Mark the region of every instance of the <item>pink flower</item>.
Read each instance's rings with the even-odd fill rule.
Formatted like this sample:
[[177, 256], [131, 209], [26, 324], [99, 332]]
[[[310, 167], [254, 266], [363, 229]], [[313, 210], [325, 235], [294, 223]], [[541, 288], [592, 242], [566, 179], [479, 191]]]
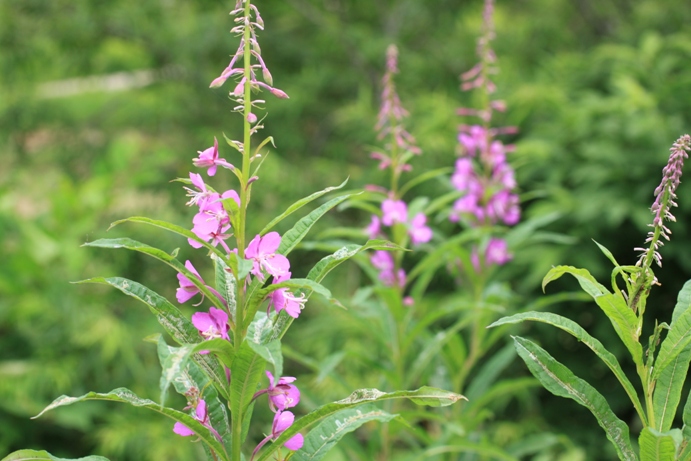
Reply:
[[234, 169], [234, 167], [224, 159], [219, 159], [218, 154], [218, 143], [216, 138], [214, 138], [214, 145], [211, 147], [203, 151], [198, 151], [199, 157], [194, 159], [193, 162], [194, 166], [202, 168], [208, 168], [207, 173], [210, 177], [216, 175], [217, 166], [221, 166], [230, 169]]
[[388, 199], [383, 201], [382, 206], [382, 210], [383, 214], [382, 219], [382, 223], [387, 226], [392, 226], [395, 222], [405, 223], [407, 220], [407, 206], [405, 202], [401, 200], [396, 200]]
[[513, 194], [507, 190], [501, 190], [491, 197], [487, 204], [487, 211], [490, 218], [494, 221], [502, 220], [506, 225], [513, 225], [517, 223], [520, 218], [519, 200], [517, 195]]
[[[230, 222], [229, 217], [221, 202], [222, 199], [233, 198], [239, 207], [240, 198], [234, 190], [229, 190], [220, 195], [216, 193], [211, 194], [203, 201], [199, 202], [200, 210], [193, 219], [193, 225], [192, 232], [201, 239], [207, 241], [211, 240], [213, 245], [221, 244], [229, 253], [231, 251], [224, 242], [230, 235], [225, 233], [230, 229]], [[191, 246], [195, 248], [201, 248], [202, 244], [192, 239], [188, 239]]]
[[370, 225], [365, 229], [370, 239], [374, 239], [378, 237], [381, 231], [381, 222], [380, 218], [376, 215], [372, 215]]
[[426, 224], [426, 216], [422, 213], [418, 213], [413, 219], [409, 230], [409, 234], [411, 238], [412, 243], [416, 245], [418, 244], [425, 243], [430, 241], [432, 237], [432, 231]]
[[280, 377], [278, 381], [274, 386], [274, 377], [269, 371], [265, 371], [270, 383], [266, 391], [269, 397], [269, 404], [273, 412], [280, 411], [296, 406], [300, 400], [300, 392], [298, 388], [292, 384], [296, 379], [295, 377]]
[[494, 265], [492, 264], [502, 265], [511, 260], [513, 256], [509, 253], [507, 244], [505, 240], [496, 238], [491, 238], [488, 244], [485, 253], [485, 261], [487, 265]]
[[[272, 433], [271, 437], [275, 440], [278, 436], [292, 425], [294, 421], [294, 414], [289, 411], [278, 411], [275, 416], [272, 427]], [[304, 440], [302, 434], [297, 434], [288, 440], [284, 445], [288, 449], [295, 451], [299, 449], [303, 446]]]
[[208, 312], [210, 313], [200, 312], [193, 314], [191, 319], [193, 324], [204, 338], [206, 340], [218, 338], [222, 338], [228, 340], [230, 339], [228, 333], [230, 329], [228, 322], [228, 315], [225, 311], [211, 307]]
[[264, 276], [262, 270], [275, 277], [279, 277], [288, 273], [290, 268], [290, 264], [288, 260], [284, 255], [276, 254], [281, 242], [281, 236], [276, 232], [271, 232], [262, 237], [257, 235], [249, 244], [245, 253], [245, 258], [253, 260], [253, 265], [252, 274], [263, 280]]
[[406, 281], [406, 275], [404, 270], [400, 269], [395, 273], [395, 264], [393, 258], [389, 252], [380, 250], [373, 253], [370, 260], [373, 265], [379, 272], [379, 277], [383, 284], [387, 286], [393, 286], [397, 285], [404, 288]]
[[[194, 418], [211, 431], [219, 441], [222, 439], [219, 433], [212, 427], [210, 422], [206, 403], [203, 399], [199, 399], [196, 405]], [[175, 422], [173, 430], [176, 434], [183, 436], [190, 436], [195, 435], [195, 432], [180, 422]]]
[[[180, 273], [178, 273], [177, 276], [180, 286], [176, 292], [176, 298], [179, 303], [184, 303], [200, 292], [200, 291], [187, 277]], [[185, 267], [191, 272], [193, 273], [195, 277], [203, 283], [203, 281], [201, 277], [189, 260], [185, 261]]]
[[[296, 296], [286, 288], [280, 288], [270, 293], [270, 298], [269, 307], [273, 306], [277, 313], [284, 309], [292, 318], [297, 318], [300, 314], [306, 300], [303, 295], [299, 297]], [[287, 272], [286, 274], [274, 278], [273, 283], [276, 284], [290, 279], [291, 273]]]

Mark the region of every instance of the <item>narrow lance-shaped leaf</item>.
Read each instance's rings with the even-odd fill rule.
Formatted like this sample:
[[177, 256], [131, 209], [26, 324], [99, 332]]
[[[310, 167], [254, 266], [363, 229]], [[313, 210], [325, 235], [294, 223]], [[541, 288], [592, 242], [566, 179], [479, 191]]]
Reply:
[[676, 449], [674, 438], [669, 434], [664, 434], [645, 426], [639, 437], [640, 455], [640, 461], [675, 461]]
[[274, 366], [274, 374], [277, 378], [281, 376], [283, 372], [283, 358], [280, 340], [275, 340], [265, 344], [257, 343], [248, 339], [247, 342], [251, 349], [268, 362]]
[[330, 192], [343, 188], [348, 183], [348, 178], [339, 185], [332, 187], [328, 187], [325, 189], [314, 193], [297, 201], [289, 206], [284, 212], [272, 220], [260, 231], [260, 235], [264, 235], [268, 232], [280, 222], [304, 206]]
[[557, 361], [543, 349], [532, 342], [517, 336], [513, 336], [514, 342], [518, 353], [525, 362], [533, 375], [539, 380], [546, 389], [555, 395], [572, 399], [589, 409], [597, 419], [599, 425], [604, 429], [608, 439], [612, 442], [621, 460], [626, 461], [637, 461], [637, 457], [631, 445], [628, 426], [614, 414], [603, 396], [585, 381], [577, 377], [566, 367]]
[[227, 340], [220, 338], [216, 338], [196, 344], [184, 345], [179, 348], [175, 348], [165, 360], [162, 364], [162, 374], [160, 379], [161, 401], [161, 405], [164, 405], [166, 394], [169, 387], [180, 374], [184, 372], [191, 358], [203, 351], [213, 352], [227, 368], [231, 367], [235, 351], [233, 347]]
[[250, 347], [246, 339], [241, 346], [239, 351], [235, 357], [231, 369], [231, 385], [230, 396], [232, 420], [233, 424], [241, 424], [249, 412], [249, 408], [265, 368], [265, 360]]
[[644, 425], [647, 424], [646, 414], [640, 401], [637, 392], [619, 364], [615, 356], [606, 349], [600, 341], [590, 335], [579, 325], [571, 320], [553, 313], [533, 312], [527, 312], [514, 315], [500, 319], [488, 326], [488, 328], [496, 327], [502, 325], [519, 323], [528, 320], [545, 323], [561, 329], [569, 333], [593, 351], [609, 368], [619, 381], [629, 397]]
[[658, 380], [663, 370], [671, 364], [691, 343], [691, 309], [687, 309], [672, 322], [668, 333], [661, 345], [658, 355], [655, 361], [655, 365], [652, 376], [653, 380]]
[[226, 302], [226, 305], [230, 314], [230, 318], [235, 322], [237, 303], [237, 283], [227, 264], [220, 258], [213, 256], [212, 258], [214, 262], [216, 290], [221, 294]]
[[109, 230], [118, 225], [126, 222], [141, 223], [164, 229], [189, 239], [194, 240], [201, 244], [213, 254], [220, 258], [224, 258], [225, 256], [220, 250], [199, 237], [190, 230], [169, 222], [142, 217], [131, 217], [113, 222], [108, 229]]
[[[147, 305], [158, 321], [178, 344], [190, 344], [199, 341], [200, 337], [199, 333], [190, 320], [185, 317], [180, 310], [163, 297], [146, 287], [131, 280], [119, 277], [113, 277], [109, 278], [97, 277], [75, 283], [95, 283], [109, 285], [118, 289], [127, 295], [133, 297]], [[228, 396], [225, 384], [225, 374], [214, 357], [206, 355], [197, 355], [192, 358], [204, 371], [206, 375], [212, 378], [217, 389], [227, 400]]]
[[224, 302], [220, 299], [190, 271], [174, 257], [164, 251], [128, 238], [120, 238], [116, 239], [99, 239], [85, 244], [82, 246], [117, 249], [122, 248], [140, 252], [153, 257], [167, 264], [186, 277], [210, 300], [215, 300], [217, 305], [221, 306]]
[[291, 461], [320, 461], [333, 446], [340, 441], [342, 437], [358, 428], [365, 423], [372, 421], [388, 422], [397, 417], [382, 410], [373, 405], [362, 405], [358, 407], [340, 411], [323, 420], [305, 436], [303, 447], [291, 457]]
[[93, 455], [77, 459], [70, 459], [58, 458], [45, 451], [39, 451], [26, 449], [13, 452], [2, 459], [1, 461], [109, 461], [107, 458]]
[[281, 448], [286, 441], [302, 430], [340, 411], [367, 403], [392, 399], [407, 399], [416, 404], [438, 407], [450, 405], [466, 398], [462, 395], [426, 386], [414, 391], [399, 391], [387, 393], [374, 389], [362, 389], [354, 391], [348, 398], [339, 401], [324, 405], [295, 421], [293, 425], [286, 429], [273, 444], [263, 451], [257, 461], [267, 461], [274, 453]]
[[558, 266], [551, 269], [545, 277], [542, 284], [543, 290], [547, 284], [565, 274], [569, 274], [575, 277], [583, 290], [589, 294], [608, 317], [618, 335], [629, 351], [636, 365], [643, 366], [643, 355], [642, 348], [638, 340], [639, 335], [637, 318], [624, 299], [619, 293], [611, 294], [603, 285], [599, 284], [587, 270], [575, 268], [571, 266]]
[[162, 407], [155, 402], [147, 399], [143, 399], [137, 396], [131, 391], [125, 388], [119, 388], [107, 393], [99, 393], [91, 392], [79, 397], [71, 397], [63, 395], [55, 400], [35, 417], [39, 417], [48, 411], [58, 407], [89, 400], [103, 400], [120, 402], [129, 404], [138, 407], [144, 407], [164, 415], [175, 421], [183, 424], [195, 433], [203, 443], [207, 445], [222, 459], [228, 461], [229, 458], [223, 446], [210, 430], [190, 415], [167, 407]]
[[[181, 395], [186, 396], [190, 391], [197, 392], [201, 392], [201, 397], [205, 400], [209, 417], [212, 425], [219, 433], [223, 439], [224, 445], [227, 450], [231, 445], [231, 435], [229, 419], [225, 404], [219, 399], [216, 387], [209, 385], [211, 382], [209, 378], [195, 362], [188, 362], [186, 366], [176, 377], [172, 382], [175, 389]], [[162, 366], [167, 360], [170, 355], [174, 354], [177, 348], [169, 346], [160, 334], [156, 340], [159, 360]]]
[[312, 227], [325, 213], [355, 194], [348, 194], [332, 199], [311, 212], [300, 220], [287, 232], [282, 236], [282, 240], [277, 252], [284, 255], [288, 255], [304, 238]]

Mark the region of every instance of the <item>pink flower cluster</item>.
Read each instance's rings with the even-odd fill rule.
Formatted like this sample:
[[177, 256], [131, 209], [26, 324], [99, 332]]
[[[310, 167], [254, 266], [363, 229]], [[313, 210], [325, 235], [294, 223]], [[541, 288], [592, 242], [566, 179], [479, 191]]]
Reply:
[[[485, 0], [483, 31], [478, 41], [477, 52], [480, 58], [480, 62], [461, 76], [463, 90], [479, 89], [485, 92], [489, 101], [487, 107], [480, 109], [461, 108], [458, 115], [479, 117], [483, 123], [474, 125], [460, 125], [458, 138], [461, 155], [455, 165], [455, 170], [451, 178], [451, 185], [463, 194], [453, 205], [449, 218], [453, 222], [462, 221], [472, 227], [478, 227], [499, 224], [514, 225], [519, 222], [521, 214], [518, 195], [514, 192], [517, 186], [513, 169], [507, 162], [506, 155], [514, 147], [494, 138], [502, 134], [513, 134], [518, 131], [513, 127], [497, 128], [489, 128], [494, 111], [503, 111], [507, 108], [503, 101], [493, 100], [489, 96], [496, 90], [496, 86], [489, 77], [499, 71], [496, 67], [496, 55], [489, 45], [495, 34], [492, 18], [495, 0]], [[485, 249], [484, 262], [488, 265], [501, 265], [512, 259], [505, 242], [497, 238], [491, 238]], [[477, 248], [473, 254], [475, 269], [480, 267]]]
[[[264, 393], [268, 395], [270, 409], [275, 413], [271, 434], [260, 442], [253, 452], [252, 459], [264, 444], [279, 437], [282, 433], [292, 425], [294, 421], [294, 414], [286, 409], [296, 406], [300, 400], [300, 390], [292, 383], [297, 379], [294, 377], [281, 377], [276, 383], [273, 375], [268, 371], [265, 372], [269, 380], [269, 387], [258, 392], [253, 397], [255, 399]], [[302, 448], [304, 441], [304, 437], [299, 433], [287, 440], [283, 446], [293, 451]]]
[[[412, 219], [408, 219], [408, 211], [407, 204], [402, 200], [387, 199], [382, 202], [382, 217], [373, 214], [371, 222], [366, 230], [370, 239], [385, 237], [382, 226], [392, 226], [399, 224], [406, 226], [411, 242], [415, 245], [429, 242], [433, 235], [432, 230], [426, 224], [427, 217], [422, 213], [416, 214]], [[375, 251], [371, 257], [372, 264], [379, 272], [379, 278], [386, 286], [397, 286], [404, 287], [406, 282], [406, 275], [403, 269], [396, 270], [393, 256], [388, 251]]]
[[[185, 409], [195, 409], [194, 419], [196, 420], [209, 430], [219, 441], [222, 441], [220, 434], [213, 428], [210, 422], [206, 402], [200, 398], [197, 389], [193, 388], [187, 393], [188, 401], [188, 405]], [[187, 426], [179, 422], [176, 422], [173, 429], [174, 433], [183, 436], [190, 436], [195, 435], [195, 432]]]

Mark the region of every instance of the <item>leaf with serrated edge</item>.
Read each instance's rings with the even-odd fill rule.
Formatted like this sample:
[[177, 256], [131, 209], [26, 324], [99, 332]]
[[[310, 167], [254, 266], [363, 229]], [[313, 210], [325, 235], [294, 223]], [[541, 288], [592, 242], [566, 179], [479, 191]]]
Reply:
[[162, 407], [155, 402], [147, 399], [143, 399], [137, 396], [131, 391], [125, 388], [119, 388], [107, 393], [100, 393], [90, 392], [79, 397], [71, 397], [64, 395], [56, 399], [36, 416], [33, 418], [38, 418], [46, 412], [61, 406], [64, 406], [83, 401], [92, 400], [103, 400], [120, 402], [129, 404], [138, 407], [144, 407], [159, 413], [185, 425], [197, 435], [201, 441], [209, 446], [221, 459], [229, 461], [229, 458], [223, 446], [210, 431], [207, 427], [203, 426], [200, 422], [188, 414], [166, 407]]
[[267, 461], [271, 455], [281, 448], [286, 441], [302, 430], [342, 410], [360, 405], [364, 403], [394, 399], [408, 399], [419, 405], [436, 406], [447, 406], [465, 398], [464, 396], [443, 390], [426, 386], [414, 391], [399, 391], [387, 393], [374, 389], [362, 389], [354, 391], [348, 398], [322, 406], [297, 420], [276, 439], [273, 444], [265, 449], [256, 461]]
[[639, 437], [640, 455], [640, 461], [675, 461], [676, 449], [673, 437], [668, 434], [664, 434], [645, 426]]
[[276, 253], [284, 255], [288, 255], [304, 238], [315, 223], [327, 212], [350, 197], [357, 194], [348, 194], [332, 199], [311, 212], [300, 220], [288, 231], [282, 236], [281, 243]]
[[571, 320], [553, 313], [537, 312], [527, 312], [501, 318], [487, 327], [490, 328], [507, 324], [514, 324], [528, 320], [545, 323], [561, 329], [569, 333], [589, 348], [603, 361], [616, 377], [626, 392], [633, 404], [642, 420], [644, 425], [647, 424], [646, 414], [640, 401], [636, 391], [624, 372], [615, 356], [606, 349], [600, 341], [590, 335], [579, 325]]
[[[112, 277], [108, 278], [96, 277], [75, 283], [95, 283], [109, 285], [146, 304], [166, 331], [180, 344], [190, 344], [199, 341], [200, 335], [195, 326], [183, 315], [181, 311], [166, 299], [155, 292], [137, 282], [119, 277]], [[215, 385], [223, 397], [228, 398], [228, 394], [225, 384], [225, 374], [215, 359], [207, 355], [196, 355], [193, 359], [204, 371], [208, 376], [212, 377]]]
[[355, 430], [362, 425], [368, 422], [373, 421], [387, 422], [397, 417], [382, 410], [373, 405], [363, 405], [355, 408], [340, 411], [329, 417], [324, 419], [313, 429], [305, 436], [303, 447], [291, 457], [291, 461], [316, 461], [321, 460], [330, 449], [345, 435]]
[[548, 283], [559, 278], [566, 273], [575, 277], [583, 290], [589, 294], [608, 317], [617, 334], [629, 351], [636, 365], [643, 366], [643, 355], [642, 348], [638, 340], [637, 330], [638, 326], [637, 318], [633, 311], [629, 308], [622, 296], [618, 293], [612, 294], [602, 285], [585, 269], [581, 269], [570, 266], [558, 266], [551, 269], [544, 278], [542, 285], [543, 291]]
[[343, 188], [348, 183], [348, 178], [339, 185], [327, 188], [321, 191], [316, 192], [293, 203], [281, 214], [268, 223], [260, 232], [259, 235], [264, 235], [272, 229], [276, 225], [284, 219], [304, 206], [316, 199], [330, 192]]
[[626, 461], [637, 461], [638, 459], [631, 445], [628, 426], [614, 414], [603, 396], [585, 381], [577, 377], [566, 367], [557, 361], [543, 349], [532, 342], [517, 336], [513, 336], [514, 342], [518, 353], [527, 365], [531, 372], [542, 384], [549, 391], [555, 395], [572, 399], [590, 410], [614, 446], [621, 460]]
[[110, 461], [106, 458], [101, 456], [96, 456], [94, 455], [76, 459], [70, 459], [58, 458], [45, 451], [39, 451], [26, 449], [13, 452], [1, 460], [4, 461]]

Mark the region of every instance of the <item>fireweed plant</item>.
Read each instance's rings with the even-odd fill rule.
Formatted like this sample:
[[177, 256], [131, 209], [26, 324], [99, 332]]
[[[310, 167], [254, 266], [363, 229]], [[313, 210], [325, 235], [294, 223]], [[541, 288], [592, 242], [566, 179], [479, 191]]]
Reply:
[[655, 191], [655, 200], [651, 208], [654, 217], [646, 241], [647, 247], [633, 249], [640, 253], [635, 265], [621, 266], [607, 249], [597, 244], [614, 266], [611, 276], [611, 291], [599, 282], [585, 269], [568, 266], [556, 266], [543, 279], [543, 287], [567, 273], [576, 278], [581, 287], [605, 313], [635, 364], [641, 386], [637, 389], [626, 376], [615, 356], [573, 320], [551, 313], [527, 312], [500, 319], [491, 326], [519, 323], [528, 320], [546, 323], [566, 331], [592, 350], [614, 374], [631, 402], [643, 428], [638, 437], [638, 448], [631, 440], [630, 427], [613, 413], [604, 397], [595, 389], [533, 342], [518, 336], [513, 337], [516, 349], [534, 376], [553, 394], [572, 399], [589, 409], [605, 432], [620, 460], [662, 461], [691, 460], [691, 397], [687, 399], [683, 412], [683, 428], [672, 428], [691, 360], [691, 281], [686, 283], [681, 290], [669, 324], [656, 322], [647, 342], [641, 340], [648, 297], [654, 285], [659, 285], [653, 270], [653, 263], [661, 267], [662, 259], [659, 251], [665, 240], [670, 240], [671, 232], [665, 221], [676, 221], [670, 210], [677, 205], [675, 192], [680, 182], [683, 164], [691, 148], [691, 136], [685, 134], [672, 145], [668, 163], [663, 170], [662, 181]]
[[[208, 460], [239, 461], [245, 459], [263, 461], [271, 459], [318, 460], [345, 434], [370, 421], [389, 421], [397, 416], [371, 405], [376, 401], [405, 398], [419, 405], [446, 406], [464, 398], [460, 395], [427, 386], [413, 391], [382, 392], [376, 389], [359, 389], [344, 399], [320, 407], [297, 420], [293, 412], [301, 400], [295, 377], [283, 376], [281, 339], [315, 292], [334, 302], [329, 291], [319, 283], [334, 267], [367, 249], [380, 251], [397, 249], [396, 245], [383, 240], [370, 240], [364, 245], [347, 245], [320, 260], [303, 279], [292, 278], [288, 256], [322, 215], [351, 196], [347, 194], [331, 199], [305, 216], [282, 236], [271, 228], [306, 204], [344, 185], [321, 191], [299, 200], [254, 235], [248, 233], [245, 225], [253, 186], [259, 183], [258, 168], [266, 157], [262, 150], [274, 141], [269, 137], [254, 146], [253, 137], [262, 129], [265, 116], [258, 117], [264, 102], [254, 96], [264, 90], [283, 100], [289, 95], [274, 86], [272, 76], [261, 55], [256, 32], [265, 28], [257, 7], [249, 0], [238, 0], [232, 12], [235, 24], [231, 31], [239, 40], [238, 48], [222, 74], [211, 82], [212, 89], [233, 81], [229, 97], [243, 120], [243, 140], [224, 139], [240, 159], [236, 166], [222, 157], [217, 140], [193, 159], [193, 165], [202, 170], [202, 174], [192, 172], [183, 182], [191, 205], [196, 210], [191, 229], [144, 217], [132, 217], [113, 224], [126, 221], [151, 225], [181, 235], [194, 248], [204, 251], [214, 268], [214, 282], [204, 281], [190, 261], [179, 262], [176, 250], [171, 253], [127, 238], [95, 240], [86, 246], [105, 248], [124, 248], [150, 255], [176, 270], [180, 286], [176, 293], [177, 301], [209, 305], [187, 319], [169, 300], [136, 282], [118, 277], [88, 279], [84, 282], [110, 285], [146, 304], [178, 346], [171, 346], [159, 335], [156, 341], [162, 367], [160, 403], [138, 397], [131, 390], [120, 388], [107, 393], [90, 392], [80, 397], [61, 396], [40, 413], [84, 400], [111, 400], [154, 410], [172, 419], [171, 431], [202, 444]], [[256, 403], [267, 405], [274, 414], [273, 423], [259, 444], [245, 443]], [[219, 192], [204, 180], [204, 169], [209, 179], [221, 171], [233, 173], [237, 188]], [[163, 406], [170, 385], [187, 399], [187, 407], [180, 409]], [[7, 456], [4, 461], [23, 459], [56, 459], [44, 451], [23, 450]], [[104, 460], [99, 456], [89, 456], [84, 461]]]
[[[493, 128], [492, 113], [505, 110], [505, 104], [492, 98], [495, 86], [490, 77], [496, 70], [496, 58], [490, 46], [494, 33], [492, 23], [493, 1], [487, 0], [484, 9], [484, 26], [478, 45], [479, 63], [461, 77], [463, 90], [478, 90], [482, 105], [481, 109], [459, 109], [460, 115], [477, 117], [480, 123], [470, 126], [461, 124], [458, 137], [460, 154], [455, 167], [417, 172], [410, 164], [422, 151], [405, 125], [407, 114], [397, 93], [394, 78], [398, 71], [398, 50], [392, 45], [387, 49], [385, 71], [382, 80], [381, 103], [375, 127], [381, 145], [371, 156], [388, 175], [386, 185], [366, 185], [366, 194], [349, 199], [347, 204], [371, 212], [370, 222], [365, 231], [369, 239], [384, 239], [412, 250], [407, 252], [376, 251], [368, 258], [358, 256], [358, 262], [374, 283], [357, 291], [349, 305], [354, 307], [346, 314], [355, 317], [356, 337], [367, 337], [367, 350], [351, 353], [369, 370], [376, 370], [377, 386], [405, 388], [429, 381], [459, 393], [472, 393], [475, 398], [454, 407], [457, 412], [415, 412], [400, 402], [388, 402], [387, 411], [411, 413], [417, 424], [411, 426], [387, 425], [361, 436], [368, 440], [367, 449], [349, 445], [349, 458], [386, 460], [393, 459], [457, 459], [458, 453], [513, 459], [512, 454], [496, 445], [483, 425], [492, 415], [490, 408], [535, 385], [533, 378], [500, 378], [501, 373], [515, 358], [512, 345], [499, 350], [502, 334], [487, 331], [486, 327], [509, 308], [513, 294], [495, 278], [496, 269], [512, 258], [506, 238], [512, 231], [507, 227], [519, 224], [520, 212], [513, 169], [507, 164], [506, 153], [512, 150], [496, 137], [517, 132], [514, 128]], [[444, 269], [455, 277], [456, 292], [441, 299], [428, 291], [429, 283]], [[434, 178], [445, 182], [449, 192], [431, 200], [414, 194], [417, 185]], [[428, 225], [434, 215], [438, 222], [450, 220], [454, 228], [450, 236]], [[322, 332], [325, 336], [337, 333], [325, 326]], [[459, 233], [456, 223], [464, 227]], [[347, 228], [344, 235], [353, 235]]]

